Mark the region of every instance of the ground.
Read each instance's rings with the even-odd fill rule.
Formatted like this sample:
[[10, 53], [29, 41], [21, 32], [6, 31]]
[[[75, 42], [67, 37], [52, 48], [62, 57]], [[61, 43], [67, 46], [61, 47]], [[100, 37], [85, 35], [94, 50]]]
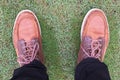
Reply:
[[18, 63], [16, 61], [16, 56], [12, 41], [12, 31], [16, 15], [18, 14], [18, 12], [24, 9], [29, 9], [31, 10], [36, 14], [41, 25], [42, 32], [42, 36], [43, 50], [45, 57], [46, 62], [45, 64], [48, 70], [48, 72], [50, 80], [74, 80], [74, 71], [76, 64], [77, 55], [79, 50], [80, 38], [80, 34], [81, 24], [83, 19], [85, 15], [90, 9], [95, 8], [99, 8], [103, 10], [105, 12], [108, 19], [109, 24], [110, 36], [110, 41], [109, 46], [107, 50], [104, 62], [106, 63], [109, 69], [111, 77], [112, 80], [119, 80], [120, 76], [120, 25], [120, 1], [118, 0], [0, 0], [0, 80], [9, 80], [12, 76], [14, 69], [19, 67]]

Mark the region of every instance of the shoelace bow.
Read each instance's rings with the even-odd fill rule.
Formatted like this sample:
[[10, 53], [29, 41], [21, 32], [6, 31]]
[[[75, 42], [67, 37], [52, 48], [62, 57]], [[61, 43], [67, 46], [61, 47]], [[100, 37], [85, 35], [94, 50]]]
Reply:
[[[81, 45], [81, 47], [83, 51], [88, 57], [92, 57], [97, 58], [99, 59], [101, 55], [100, 56], [101, 50], [101, 48], [102, 46], [100, 42], [102, 40], [91, 40], [93, 41], [89, 44], [88, 45], [92, 47], [88, 48], [85, 50]], [[89, 51], [87, 52], [86, 50], [87, 50]]]
[[21, 64], [27, 64], [33, 61], [34, 60], [39, 49], [39, 44], [37, 43], [33, 44], [35, 43], [29, 42], [24, 42], [25, 47], [24, 45], [23, 47], [22, 45], [23, 49], [22, 53], [19, 54], [22, 54], [18, 56], [18, 62]]

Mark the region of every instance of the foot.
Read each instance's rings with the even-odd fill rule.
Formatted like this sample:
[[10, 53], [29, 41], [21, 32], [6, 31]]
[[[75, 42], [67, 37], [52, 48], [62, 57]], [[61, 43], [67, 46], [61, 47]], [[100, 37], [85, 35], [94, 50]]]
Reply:
[[20, 12], [17, 16], [14, 24], [13, 33], [13, 41], [14, 47], [16, 51], [17, 55], [17, 60], [21, 67], [22, 66], [26, 64], [29, 64], [31, 62], [35, 59], [40, 61], [40, 62], [44, 63], [42, 51], [41, 35], [41, 31], [39, 23], [37, 18], [33, 12], [29, 10], [24, 10]]
[[99, 9], [93, 9], [89, 11], [85, 17], [82, 24], [81, 31], [81, 41], [80, 50], [78, 54], [78, 58], [77, 63], [79, 63], [84, 59], [89, 58], [87, 57], [93, 58], [100, 59], [98, 60], [103, 61], [104, 57], [109, 41], [109, 29], [107, 20], [105, 15], [103, 11]]

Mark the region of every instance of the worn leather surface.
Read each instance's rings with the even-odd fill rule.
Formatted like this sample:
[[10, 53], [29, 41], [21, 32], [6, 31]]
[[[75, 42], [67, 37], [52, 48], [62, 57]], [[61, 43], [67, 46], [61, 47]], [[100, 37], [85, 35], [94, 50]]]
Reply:
[[39, 49], [39, 53], [36, 55], [38, 56], [40, 61], [43, 63], [44, 63], [43, 55], [42, 50], [42, 45], [41, 41], [40, 28], [38, 27], [40, 27], [38, 23], [36, 18], [35, 17], [32, 12], [26, 11], [22, 12], [21, 15], [20, 13], [16, 19], [14, 26], [13, 33], [13, 43], [18, 57], [19, 54], [18, 49], [18, 45], [16, 44], [20, 43], [17, 41], [22, 40], [24, 40], [26, 42], [30, 42], [32, 39], [37, 38], [38, 39], [39, 47], [40, 45]]
[[[90, 13], [85, 21], [85, 25], [84, 25], [82, 34], [81, 38], [82, 37], [81, 43], [80, 47], [81, 45], [78, 55], [78, 59], [77, 63], [80, 63], [83, 59], [89, 57], [84, 54], [86, 50], [87, 53], [87, 49], [92, 47], [90, 46], [92, 45], [88, 45], [94, 40], [97, 40], [101, 38], [102, 42], [102, 44], [100, 41], [100, 43], [102, 46], [102, 50], [100, 54], [101, 55], [100, 60], [101, 61], [103, 61], [106, 49], [108, 45], [109, 39], [109, 33], [107, 21], [105, 17], [104, 13], [98, 10], [95, 10]], [[82, 48], [81, 50], [81, 47], [84, 48], [85, 51], [84, 52]]]

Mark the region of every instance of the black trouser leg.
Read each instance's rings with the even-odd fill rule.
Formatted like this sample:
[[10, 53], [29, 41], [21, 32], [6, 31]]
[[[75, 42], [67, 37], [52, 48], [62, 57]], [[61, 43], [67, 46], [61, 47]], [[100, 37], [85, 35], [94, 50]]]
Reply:
[[11, 80], [49, 80], [48, 77], [47, 73], [46, 72], [46, 67], [40, 62], [36, 60], [35, 60], [29, 64], [25, 65], [24, 66], [19, 68], [15, 70], [13, 76]]
[[77, 65], [75, 72], [75, 80], [110, 80], [110, 77], [108, 69], [106, 65], [98, 60], [99, 59], [90, 58], [88, 58], [84, 60]]

